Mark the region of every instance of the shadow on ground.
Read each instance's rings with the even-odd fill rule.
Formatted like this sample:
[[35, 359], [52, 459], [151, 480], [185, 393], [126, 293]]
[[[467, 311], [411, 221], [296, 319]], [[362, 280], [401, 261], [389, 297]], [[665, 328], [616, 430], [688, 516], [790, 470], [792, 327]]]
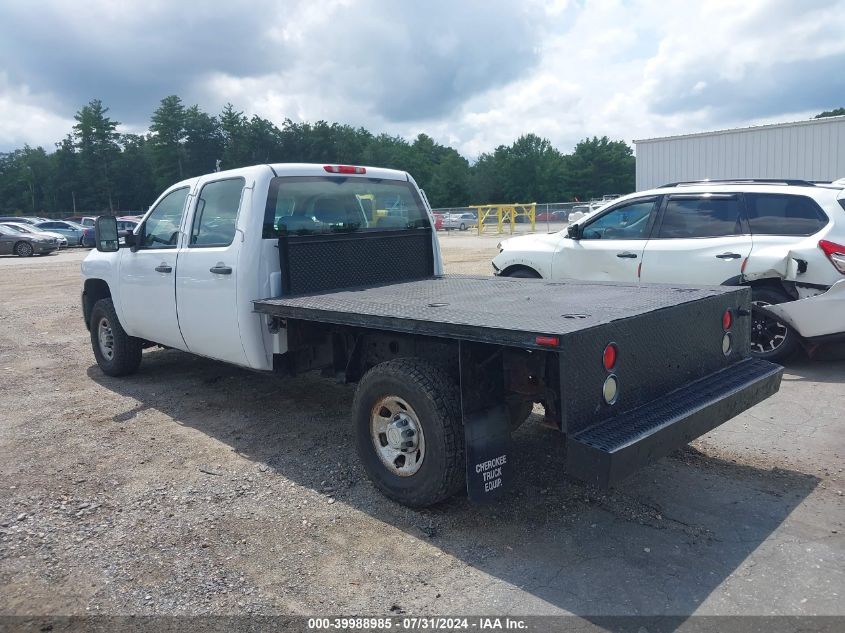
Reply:
[[441, 550], [504, 583], [492, 582], [477, 610], [485, 610], [495, 602], [498, 613], [554, 613], [560, 609], [586, 617], [612, 615], [689, 615], [755, 551], [818, 484], [817, 478], [786, 470], [765, 470], [720, 460], [686, 448], [646, 469], [614, 491], [602, 492], [567, 479], [561, 470], [564, 450], [560, 435], [531, 420], [516, 433], [517, 478], [512, 495], [497, 505], [472, 506], [462, 497], [428, 510], [414, 512], [384, 499], [372, 488], [358, 465], [347, 417], [354, 389], [311, 375], [288, 379], [255, 373], [173, 351], [150, 351], [137, 375], [119, 380], [104, 376], [95, 365], [88, 369], [89, 377], [111, 391], [137, 400], [135, 408], [115, 411], [114, 423], [129, 424], [140, 411], [151, 408], [228, 445], [238, 453], [304, 486], [319, 490], [330, 467], [349, 473], [348, 483], [334, 492], [338, 500]]

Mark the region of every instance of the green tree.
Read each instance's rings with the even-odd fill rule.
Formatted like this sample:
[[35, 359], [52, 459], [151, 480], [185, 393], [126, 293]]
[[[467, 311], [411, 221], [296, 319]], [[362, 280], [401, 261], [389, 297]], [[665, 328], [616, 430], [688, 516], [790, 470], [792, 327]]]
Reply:
[[841, 116], [845, 115], [845, 107], [840, 107], [842, 108], [838, 108], [828, 111], [824, 111], [814, 117], [816, 119], [826, 118], [828, 117]]
[[116, 130], [119, 123], [107, 116], [109, 109], [98, 99], [94, 99], [75, 114], [76, 123], [73, 127], [74, 138], [79, 157], [83, 184], [82, 189], [82, 208], [94, 210], [108, 209], [114, 211], [112, 172], [114, 163], [120, 152], [118, 141], [119, 135]]
[[157, 180], [158, 188], [163, 189], [184, 178], [183, 162], [185, 131], [185, 109], [179, 97], [174, 94], [161, 99], [159, 107], [153, 113], [150, 126], [151, 136], [151, 143], [154, 160], [154, 169]]
[[227, 103], [220, 116], [220, 123], [223, 139], [222, 169], [230, 169], [244, 166], [249, 164], [250, 149], [249, 144], [249, 123], [242, 111], [236, 111], [231, 103]]
[[184, 169], [186, 177], [192, 177], [212, 172], [216, 169], [216, 160], [223, 160], [224, 146], [224, 139], [220, 124], [217, 118], [200, 110], [195, 104], [185, 111], [184, 123], [185, 135], [184, 148], [185, 152]]
[[580, 200], [586, 200], [608, 194], [624, 194], [632, 192], [635, 186], [635, 160], [631, 148], [623, 141], [611, 141], [605, 136], [600, 138], [585, 139], [576, 145], [574, 153], [567, 158], [565, 173], [567, 189]]

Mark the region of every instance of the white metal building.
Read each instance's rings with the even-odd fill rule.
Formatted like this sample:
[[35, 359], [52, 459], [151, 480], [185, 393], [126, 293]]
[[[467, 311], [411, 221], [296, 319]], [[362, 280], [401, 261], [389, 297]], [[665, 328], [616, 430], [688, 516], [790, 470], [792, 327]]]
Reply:
[[829, 181], [845, 177], [845, 115], [813, 120], [650, 139], [636, 140], [636, 190], [643, 190], [673, 182], [704, 179], [747, 178], [782, 178]]

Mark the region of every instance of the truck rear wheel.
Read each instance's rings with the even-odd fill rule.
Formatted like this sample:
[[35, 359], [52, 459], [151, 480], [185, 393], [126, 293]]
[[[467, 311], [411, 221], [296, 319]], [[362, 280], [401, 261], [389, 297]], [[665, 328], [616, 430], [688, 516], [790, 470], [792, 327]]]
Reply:
[[112, 300], [107, 297], [96, 302], [92, 308], [90, 320], [90, 334], [93, 351], [98, 365], [106, 375], [118, 377], [135, 373], [139, 368], [142, 358], [142, 340], [129, 336], [124, 330], [118, 319]]
[[415, 507], [426, 507], [451, 497], [465, 487], [464, 442], [459, 389], [446, 372], [426, 362], [416, 359], [396, 359], [379, 364], [365, 374], [358, 385], [353, 404], [353, 418], [357, 449], [367, 474], [377, 488], [388, 497], [404, 505]]

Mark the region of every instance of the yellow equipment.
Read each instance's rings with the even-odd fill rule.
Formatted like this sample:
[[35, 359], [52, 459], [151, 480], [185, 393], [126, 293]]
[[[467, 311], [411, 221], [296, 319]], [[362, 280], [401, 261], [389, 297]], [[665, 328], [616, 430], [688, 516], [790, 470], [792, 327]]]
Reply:
[[482, 234], [484, 230], [485, 222], [488, 218], [496, 218], [497, 232], [499, 234], [503, 233], [503, 228], [505, 224], [509, 225], [511, 234], [514, 233], [514, 229], [517, 217], [526, 217], [530, 223], [531, 231], [535, 231], [536, 203], [530, 203], [518, 204], [513, 204], [471, 205], [469, 208], [476, 210], [477, 218], [478, 235]]

